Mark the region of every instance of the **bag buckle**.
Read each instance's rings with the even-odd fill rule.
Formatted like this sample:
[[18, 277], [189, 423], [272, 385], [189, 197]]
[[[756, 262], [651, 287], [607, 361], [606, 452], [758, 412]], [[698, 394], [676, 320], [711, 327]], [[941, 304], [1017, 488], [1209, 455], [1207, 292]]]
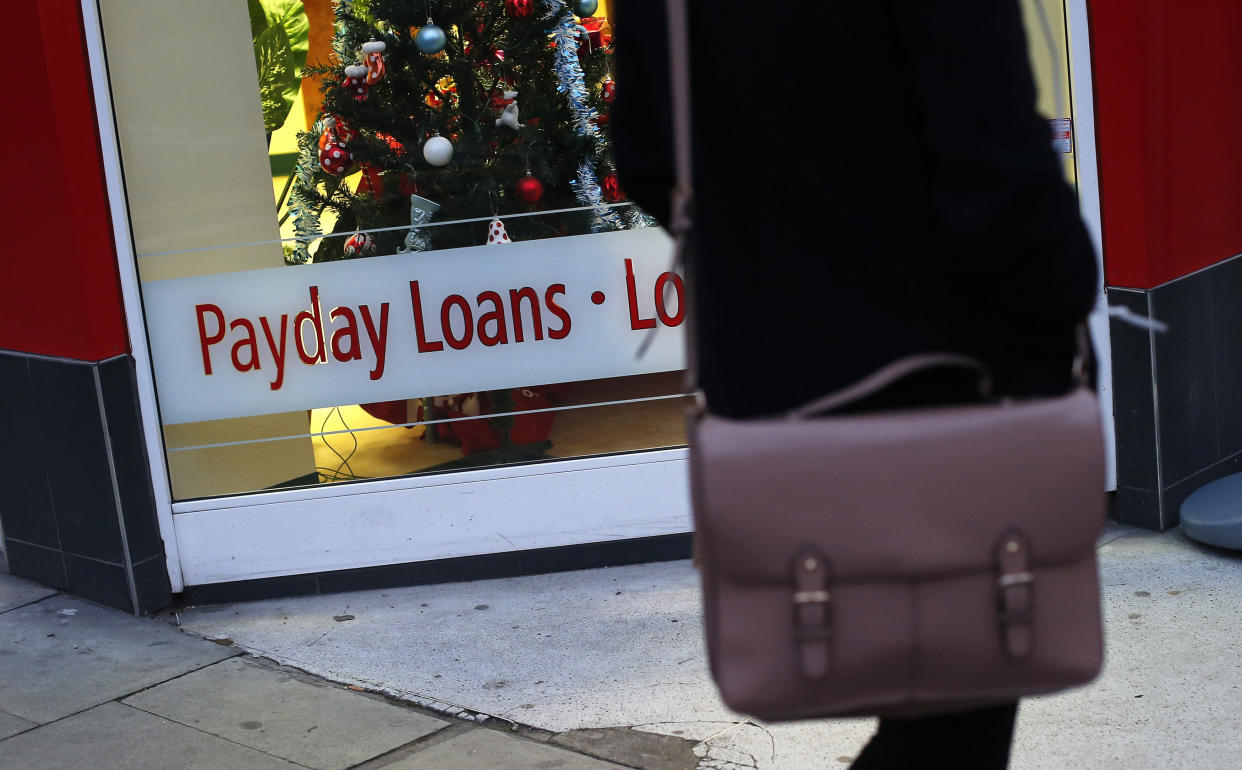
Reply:
[[806, 545], [801, 548], [795, 556], [792, 564], [794, 591], [791, 598], [793, 607], [794, 637], [798, 646], [798, 658], [803, 675], [810, 680], [824, 677], [830, 670], [830, 645], [832, 638], [831, 592], [829, 588], [831, 577], [830, 561], [817, 547]]
[[1003, 646], [1012, 658], [1023, 658], [1030, 654], [1033, 648], [1033, 615], [1034, 575], [1029, 569], [1031, 548], [1026, 537], [1018, 529], [1010, 529], [1003, 534], [994, 550], [998, 576], [996, 581], [997, 599], [997, 620]]

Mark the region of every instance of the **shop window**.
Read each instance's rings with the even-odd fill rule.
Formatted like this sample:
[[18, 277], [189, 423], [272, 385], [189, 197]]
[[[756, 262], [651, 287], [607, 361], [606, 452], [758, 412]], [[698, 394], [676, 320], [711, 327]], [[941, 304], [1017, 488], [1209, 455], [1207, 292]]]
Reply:
[[[133, 235], [174, 497], [181, 499], [645, 450], [682, 444], [681, 278], [668, 270], [669, 238], [619, 189], [609, 150], [609, 110], [614, 89], [607, 3], [534, 0], [221, 0], [101, 0], [101, 13]], [[638, 358], [636, 350], [654, 332], [649, 353]]]
[[[671, 447], [682, 444], [681, 278], [668, 271], [669, 240], [617, 185], [608, 146], [612, 39], [606, 0], [100, 0], [110, 82], [173, 494], [183, 499]], [[1064, 7], [1061, 0], [1022, 0], [1040, 99], [1071, 180], [1074, 174]], [[635, 350], [654, 332], [650, 353], [639, 359]]]

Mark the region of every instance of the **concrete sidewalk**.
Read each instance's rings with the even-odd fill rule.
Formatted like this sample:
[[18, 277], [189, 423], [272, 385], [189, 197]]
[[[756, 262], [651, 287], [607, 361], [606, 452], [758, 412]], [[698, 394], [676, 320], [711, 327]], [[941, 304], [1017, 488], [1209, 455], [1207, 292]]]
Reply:
[[[696, 574], [686, 561], [500, 580], [205, 606], [160, 619], [137, 619], [0, 575], [0, 768], [102, 767], [526, 768], [682, 770], [799, 770], [847, 766], [874, 727], [870, 720], [840, 720], [771, 725], [744, 720], [721, 705], [707, 674], [701, 639]], [[1111, 526], [1099, 546], [1108, 649], [1106, 671], [1093, 685], [1070, 693], [1022, 702], [1012, 765], [1015, 770], [1235, 768], [1242, 750], [1236, 719], [1242, 703], [1242, 556], [1196, 546], [1176, 531], [1161, 534]]]
[[[185, 769], [388, 768], [395, 770], [471, 770], [481, 768], [604, 770], [630, 766], [601, 760], [557, 743], [582, 744], [582, 736], [560, 736], [467, 712], [438, 713], [309, 675], [177, 629], [165, 619], [137, 618], [0, 574], [0, 768], [27, 770], [146, 770]], [[653, 739], [620, 747], [610, 740], [601, 741], [651, 767], [683, 767], [694, 760], [684, 740]]]
[[[338, 681], [359, 684], [435, 708], [458, 706], [562, 735], [588, 730], [690, 739], [697, 762], [685, 768], [801, 770], [847, 766], [873, 731], [873, 721], [860, 719], [780, 724], [745, 722], [721, 703], [708, 675], [701, 634], [697, 575], [687, 561], [449, 585], [427, 586], [201, 607], [180, 614], [185, 627], [207, 636], [227, 638], [246, 649]], [[1232, 768], [1242, 767], [1242, 733], [1235, 724], [1242, 711], [1242, 555], [1199, 547], [1175, 530], [1161, 534], [1111, 525], [1098, 544], [1108, 655], [1105, 673], [1091, 686], [1061, 695], [1024, 701], [1020, 710], [1012, 766], [1016, 770]]]

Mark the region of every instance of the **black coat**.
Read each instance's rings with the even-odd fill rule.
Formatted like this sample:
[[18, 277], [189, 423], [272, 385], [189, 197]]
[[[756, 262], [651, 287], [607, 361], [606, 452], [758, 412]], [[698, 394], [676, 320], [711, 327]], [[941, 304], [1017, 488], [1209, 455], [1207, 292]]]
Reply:
[[[1096, 293], [1096, 264], [1074, 192], [1063, 180], [1047, 122], [1035, 112], [1035, 92], [1017, 0], [874, 0], [781, 6], [778, 14], [751, 2], [691, 2], [695, 153], [697, 310], [701, 384], [714, 411], [738, 417], [784, 410], [851, 382], [893, 359], [918, 351], [951, 350], [974, 354], [992, 366], [1000, 390], [1014, 394], [1059, 392], [1067, 389], [1074, 348], [1073, 328], [1088, 314]], [[664, 221], [672, 180], [665, 7], [655, 0], [617, 0], [615, 10], [618, 94], [612, 115], [613, 144], [622, 188], [643, 208]]]

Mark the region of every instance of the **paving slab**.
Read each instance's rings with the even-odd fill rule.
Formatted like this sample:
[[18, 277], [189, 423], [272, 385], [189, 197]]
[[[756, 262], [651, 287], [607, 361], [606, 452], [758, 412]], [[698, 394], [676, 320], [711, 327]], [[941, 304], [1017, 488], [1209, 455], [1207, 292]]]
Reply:
[[[710, 680], [701, 639], [698, 576], [687, 561], [498, 580], [266, 601], [193, 610], [181, 616], [188, 626], [205, 634], [231, 637], [239, 644], [330, 678], [385, 689], [399, 696], [451, 703], [549, 731], [625, 727], [709, 743], [694, 749], [701, 768], [734, 766], [778, 770], [847, 766], [874, 730], [874, 721], [863, 719], [774, 724], [748, 722], [722, 705]], [[1242, 713], [1242, 555], [1198, 546], [1176, 531], [1159, 534], [1113, 525], [1100, 540], [1100, 569], [1108, 655], [1105, 672], [1092, 686], [1064, 694], [1022, 702], [1012, 764], [1015, 770], [1095, 770], [1099, 768], [1232, 768], [1242, 753], [1242, 732], [1235, 729], [1236, 714]], [[346, 624], [331, 620], [342, 613], [356, 616]]]
[[0, 613], [5, 612], [56, 594], [56, 590], [52, 589], [0, 572]]
[[251, 660], [233, 658], [154, 687], [122, 701], [126, 704], [234, 742], [320, 770], [342, 770], [446, 727], [448, 722], [388, 703], [375, 697], [350, 691]]
[[[701, 636], [697, 572], [686, 561], [498, 580], [390, 589], [381, 591], [270, 600], [183, 611], [183, 627], [211, 636], [230, 637], [241, 646], [320, 675], [389, 689], [396, 695], [455, 704], [550, 731], [660, 722], [671, 718], [728, 721], [736, 717], [716, 700], [706, 669]], [[354, 614], [354, 621], [333, 622], [334, 615]]]
[[47, 725], [0, 742], [0, 767], [27, 770], [167, 770], [174, 767], [180, 770], [219, 770], [223, 768], [254, 770], [295, 770], [297, 766], [288, 762], [117, 703], [107, 703], [66, 719]]
[[[553, 732], [621, 726], [701, 742], [744, 719], [721, 703], [709, 675], [702, 640], [698, 575], [688, 560], [499, 580], [260, 601], [191, 609], [180, 614], [185, 627], [206, 635], [230, 637], [239, 645], [326, 677], [382, 689], [399, 697], [453, 704]], [[766, 726], [749, 723], [699, 749], [700, 762], [748, 761], [751, 767], [798, 770], [819, 766], [824, 758], [853, 754], [875, 729], [871, 720], [840, 720], [827, 729], [824, 723]], [[333, 615], [354, 614], [352, 622], [334, 622]]]
[[0, 710], [0, 740], [7, 738], [36, 726], [36, 724]]
[[684, 770], [695, 767], [699, 760], [693, 752], [693, 743], [687, 739], [661, 734], [626, 728], [605, 728], [574, 730], [552, 735], [550, 739], [551, 743], [569, 748], [603, 759], [616, 761], [641, 770]]
[[479, 770], [483, 768], [503, 768], [507, 770], [617, 770], [623, 766], [486, 728], [476, 728], [430, 746], [387, 766], [385, 770]]
[[98, 606], [82, 600], [64, 595], [0, 614], [0, 709], [30, 721], [44, 724], [131, 693], [236, 654], [233, 650], [178, 631], [165, 623]]

